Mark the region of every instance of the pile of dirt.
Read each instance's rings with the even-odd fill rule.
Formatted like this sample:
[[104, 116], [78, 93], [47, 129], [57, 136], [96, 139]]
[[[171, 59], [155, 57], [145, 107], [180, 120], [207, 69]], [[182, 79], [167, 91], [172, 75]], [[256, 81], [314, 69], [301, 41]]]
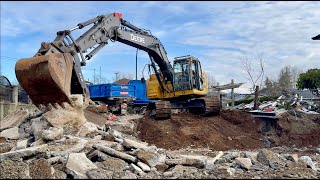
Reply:
[[237, 111], [224, 110], [218, 116], [208, 117], [204, 117], [185, 113], [177, 114], [173, 114], [170, 120], [155, 120], [146, 116], [140, 120], [138, 125], [139, 137], [142, 140], [162, 148], [174, 150], [182, 148], [192, 147], [193, 148], [208, 148], [216, 150], [241, 149], [254, 149], [263, 147], [261, 136], [257, 130], [260, 123], [245, 112]]
[[286, 113], [281, 114], [274, 124], [272, 130], [268, 133], [269, 139], [273, 142], [275, 146], [283, 145], [288, 146], [305, 147], [310, 146], [318, 146], [320, 143], [320, 125], [318, 122], [320, 118], [320, 115], [308, 114], [300, 114], [292, 115], [288, 112], [284, 112]]

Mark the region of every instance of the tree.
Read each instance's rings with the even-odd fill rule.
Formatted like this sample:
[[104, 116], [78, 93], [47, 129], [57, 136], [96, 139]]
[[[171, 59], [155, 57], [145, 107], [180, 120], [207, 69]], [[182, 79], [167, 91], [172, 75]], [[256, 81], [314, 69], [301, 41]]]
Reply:
[[[255, 89], [257, 85], [258, 85], [262, 86], [264, 73], [264, 57], [261, 51], [259, 54], [258, 52], [255, 56], [249, 57], [245, 56], [241, 59], [241, 63], [242, 61], [244, 71], [246, 72], [248, 76], [247, 78], [250, 82], [252, 86], [252, 89]], [[259, 83], [260, 81], [260, 84]]]
[[298, 79], [297, 84], [298, 89], [308, 89], [315, 95], [320, 96], [320, 69], [309, 69], [306, 73], [302, 73], [300, 74]]
[[266, 77], [266, 79], [264, 83], [265, 83], [265, 87], [264, 89], [266, 93], [267, 96], [278, 96], [282, 93], [281, 92], [279, 89], [278, 82], [272, 80], [268, 77]]
[[281, 92], [282, 91], [286, 91], [293, 87], [292, 75], [291, 71], [290, 66], [286, 66], [280, 70], [279, 78], [278, 80], [278, 84]]

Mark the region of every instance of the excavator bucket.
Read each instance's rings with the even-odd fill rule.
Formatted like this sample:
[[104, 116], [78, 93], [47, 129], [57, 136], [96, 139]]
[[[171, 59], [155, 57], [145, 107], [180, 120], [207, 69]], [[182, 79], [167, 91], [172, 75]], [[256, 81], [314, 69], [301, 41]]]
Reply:
[[21, 59], [16, 63], [15, 67], [15, 71], [17, 79], [22, 87], [26, 92], [35, 105], [38, 107], [42, 105], [46, 106], [50, 104], [54, 105], [56, 103], [63, 105], [63, 102], [67, 102], [71, 105], [70, 93], [71, 95], [70, 85], [71, 87], [71, 80], [73, 65], [73, 60], [72, 56], [68, 53], [55, 53], [47, 55], [41, 56], [37, 56], [30, 58], [25, 58]]

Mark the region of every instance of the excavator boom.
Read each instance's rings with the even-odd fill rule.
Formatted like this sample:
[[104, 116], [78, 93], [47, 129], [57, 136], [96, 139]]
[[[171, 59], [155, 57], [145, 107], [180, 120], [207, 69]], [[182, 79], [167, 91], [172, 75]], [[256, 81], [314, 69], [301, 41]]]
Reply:
[[[153, 107], [163, 114], [170, 114], [171, 107], [180, 108], [188, 108], [190, 111], [203, 114], [209, 111], [213, 111], [211, 107], [219, 107], [218, 103], [205, 99], [191, 99], [204, 97], [207, 92], [205, 75], [201, 70], [200, 62], [194, 58], [187, 56], [180, 57], [180, 59], [175, 59], [174, 63], [179, 62], [184, 72], [176, 72], [168, 59], [165, 49], [159, 39], [152, 35], [150, 31], [139, 28], [133, 25], [122, 18], [122, 14], [118, 13], [110, 13], [112, 14], [101, 15], [84, 22], [78, 24], [69, 30], [59, 31], [54, 41], [47, 43], [43, 42], [37, 53], [31, 58], [20, 59], [16, 64], [15, 69], [17, 79], [23, 88], [37, 107], [43, 105], [45, 106], [58, 104], [62, 105], [66, 102], [72, 105], [71, 94], [79, 94], [84, 96], [84, 108], [88, 105], [90, 100], [89, 93], [82, 74], [81, 67], [86, 65], [86, 61], [89, 60], [111, 41], [113, 42], [117, 41], [144, 51], [149, 55], [154, 74], [150, 76], [153, 81], [148, 89], [149, 94], [155, 93], [155, 98], [163, 101], [155, 104]], [[84, 28], [89, 25], [93, 25], [75, 40], [70, 32], [75, 30]], [[193, 70], [195, 80], [191, 80], [192, 72]], [[90, 52], [86, 51], [93, 48]], [[179, 68], [174, 68], [179, 71]], [[191, 86], [191, 81], [194, 82]]]

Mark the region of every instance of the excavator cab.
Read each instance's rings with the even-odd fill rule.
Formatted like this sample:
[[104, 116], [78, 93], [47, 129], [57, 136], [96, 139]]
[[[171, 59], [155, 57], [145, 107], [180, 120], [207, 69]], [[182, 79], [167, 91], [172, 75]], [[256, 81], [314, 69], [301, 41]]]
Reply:
[[173, 65], [174, 73], [174, 85], [175, 91], [181, 91], [190, 90], [194, 89], [202, 91], [204, 86], [204, 81], [202, 75], [202, 70], [200, 62], [198, 59], [192, 56], [188, 55], [188, 56], [175, 57]]

